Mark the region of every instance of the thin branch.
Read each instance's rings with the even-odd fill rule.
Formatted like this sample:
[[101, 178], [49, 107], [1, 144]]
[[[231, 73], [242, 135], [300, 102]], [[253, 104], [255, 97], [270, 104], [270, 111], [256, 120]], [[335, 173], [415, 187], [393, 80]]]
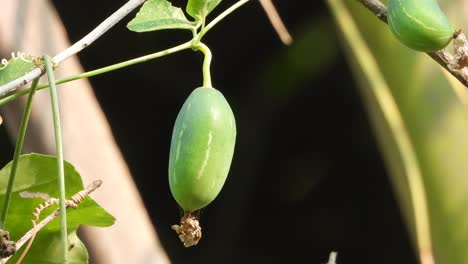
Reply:
[[[34, 237], [36, 233], [48, 224], [57, 217], [58, 217], [60, 213], [60, 209], [56, 209], [56, 210], [45, 218], [37, 225], [36, 225], [17, 241], [16, 246], [17, 253], [19, 249], [30, 239]], [[10, 255], [9, 257], [2, 259], [1, 262], [2, 264], [7, 262], [11, 257]]]
[[[24, 234], [16, 243], [16, 251], [18, 252], [21, 248], [27, 241], [33, 237], [34, 233], [39, 231], [53, 220], [60, 215], [60, 209], [56, 209], [56, 210], [46, 217], [39, 223], [34, 227]], [[73, 203], [77, 205], [80, 202], [87, 196], [101, 186], [102, 182], [101, 180], [95, 180], [90, 184], [83, 190], [79, 192], [72, 196], [72, 197], [68, 202], [70, 208]], [[0, 259], [0, 263], [6, 263], [11, 256], [6, 258]], [[72, 203], [69, 201], [74, 201]]]
[[292, 38], [286, 27], [283, 22], [278, 12], [272, 2], [272, 0], [260, 0], [260, 3], [265, 11], [273, 27], [277, 33], [281, 40], [285, 45], [290, 45], [292, 42]]
[[[451, 68], [449, 66], [454, 60], [454, 56], [445, 50], [441, 50], [436, 52], [430, 52], [426, 53], [453, 76], [461, 82], [464, 86], [468, 87], [468, 77], [463, 74], [463, 71]], [[387, 8], [383, 3], [378, 0], [356, 0], [363, 5], [373, 13], [381, 20], [387, 24]], [[462, 33], [459, 33], [460, 38], [464, 37]]]
[[[89, 33], [84, 37], [80, 40], [68, 48], [58, 54], [54, 56], [53, 60], [57, 65], [59, 64], [68, 58], [79, 52], [91, 44], [100, 37], [132, 11], [146, 1], [144, 0], [130, 0], [115, 12]], [[0, 87], [0, 96], [15, 89], [30, 82], [46, 72], [38, 67], [19, 78], [16, 79]]]
[[80, 40], [74, 44], [70, 47], [56, 55], [53, 59], [54, 59], [55, 63], [59, 64], [66, 59], [79, 52], [88, 46], [100, 37], [117, 23], [137, 7], [141, 5], [146, 0], [129, 0], [129, 1], [109, 17], [105, 20], [93, 30]]
[[372, 12], [380, 19], [384, 22], [387, 23], [387, 9], [385, 5], [381, 2], [377, 0], [356, 0], [360, 2], [367, 8]]

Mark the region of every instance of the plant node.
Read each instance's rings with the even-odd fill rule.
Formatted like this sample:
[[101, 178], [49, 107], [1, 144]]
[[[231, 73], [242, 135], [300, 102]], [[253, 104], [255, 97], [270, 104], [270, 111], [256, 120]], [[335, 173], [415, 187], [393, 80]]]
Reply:
[[185, 212], [183, 217], [181, 218], [180, 225], [173, 225], [172, 228], [178, 234], [180, 239], [183, 243], [186, 248], [192, 246], [197, 245], [202, 236], [201, 228], [198, 221], [197, 217], [188, 212]]
[[451, 70], [460, 73], [466, 80], [468, 77], [468, 42], [464, 34], [460, 31], [458, 31], [454, 39], [454, 49], [455, 53], [452, 60], [448, 62], [448, 68]]

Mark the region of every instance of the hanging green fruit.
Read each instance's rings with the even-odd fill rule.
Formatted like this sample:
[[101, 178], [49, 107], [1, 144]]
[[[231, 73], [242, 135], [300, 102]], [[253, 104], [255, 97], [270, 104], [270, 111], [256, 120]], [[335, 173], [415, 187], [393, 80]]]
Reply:
[[[234, 151], [236, 136], [236, 128], [235, 119], [231, 108], [221, 92], [213, 88], [200, 87], [194, 90], [186, 100], [178, 115], [174, 126], [171, 143], [169, 163], [169, 184], [173, 196], [184, 212], [180, 226], [172, 226], [187, 247], [196, 244], [202, 235], [197, 222], [192, 213], [197, 210], [205, 207], [215, 199], [221, 190], [226, 180], [230, 167]], [[194, 235], [196, 238], [187, 238]]]

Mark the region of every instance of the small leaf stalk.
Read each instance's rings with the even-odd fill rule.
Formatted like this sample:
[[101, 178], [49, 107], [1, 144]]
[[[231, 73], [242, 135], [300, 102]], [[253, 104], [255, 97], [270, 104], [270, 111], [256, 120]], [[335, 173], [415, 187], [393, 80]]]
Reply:
[[1, 216], [0, 221], [0, 229], [3, 229], [5, 225], [11, 198], [12, 191], [20, 156], [23, 146], [25, 136], [29, 120], [32, 107], [32, 102], [33, 98], [38, 86], [38, 78], [33, 81], [31, 86], [29, 95], [26, 103], [21, 122], [18, 137], [16, 143], [12, 164], [6, 192]]
[[47, 55], [43, 57], [46, 68], [47, 75], [50, 86], [49, 88], [51, 100], [54, 124], [55, 140], [56, 148], [57, 170], [58, 175], [59, 195], [60, 203], [59, 201], [60, 219], [60, 229], [62, 244], [62, 259], [61, 263], [68, 264], [68, 242], [67, 225], [66, 210], [65, 181], [64, 168], [63, 151], [60, 118], [59, 105], [57, 92], [55, 84], [55, 79], [52, 64], [52, 60], [50, 56]]

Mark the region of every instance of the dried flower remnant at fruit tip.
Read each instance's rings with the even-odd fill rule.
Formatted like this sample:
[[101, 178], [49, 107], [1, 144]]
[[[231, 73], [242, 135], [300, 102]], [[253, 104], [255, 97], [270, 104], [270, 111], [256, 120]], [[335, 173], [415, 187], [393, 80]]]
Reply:
[[180, 225], [173, 225], [172, 228], [179, 236], [179, 238], [186, 248], [187, 247], [197, 245], [202, 236], [201, 229], [199, 222], [196, 216], [195, 216], [190, 213], [185, 213], [183, 217], [181, 218]]

